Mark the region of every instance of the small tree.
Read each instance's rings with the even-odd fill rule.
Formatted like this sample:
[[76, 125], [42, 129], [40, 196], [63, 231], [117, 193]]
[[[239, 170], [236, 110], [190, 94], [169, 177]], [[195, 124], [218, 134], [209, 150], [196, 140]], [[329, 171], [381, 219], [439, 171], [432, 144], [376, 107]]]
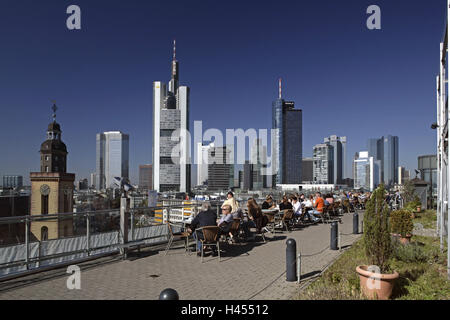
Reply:
[[377, 265], [383, 274], [389, 271], [389, 260], [393, 251], [391, 240], [389, 225], [389, 207], [384, 198], [385, 193], [385, 189], [382, 183], [373, 193], [367, 204], [364, 216], [364, 241], [366, 257], [371, 265]]
[[405, 205], [410, 202], [414, 201], [417, 196], [413, 182], [409, 180], [406, 180], [404, 184], [402, 193], [403, 199]]
[[395, 210], [397, 211], [392, 211], [390, 215], [390, 222], [391, 232], [396, 233], [394, 234], [399, 234], [404, 238], [408, 235], [410, 235], [414, 227], [412, 220], [411, 213], [407, 210]]

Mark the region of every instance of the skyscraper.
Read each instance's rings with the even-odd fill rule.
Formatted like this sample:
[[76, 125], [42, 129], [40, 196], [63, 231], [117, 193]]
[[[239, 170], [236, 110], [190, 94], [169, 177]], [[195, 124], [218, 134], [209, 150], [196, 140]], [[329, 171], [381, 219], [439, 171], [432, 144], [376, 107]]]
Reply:
[[333, 147], [328, 144], [318, 144], [313, 147], [313, 177], [314, 183], [323, 184], [333, 184]]
[[368, 149], [369, 157], [373, 157], [375, 161], [376, 160], [380, 160], [381, 168], [381, 181], [383, 181], [386, 186], [394, 185], [398, 180], [399, 147], [399, 138], [395, 136], [388, 135], [388, 136], [377, 139], [372, 138], [368, 140]]
[[213, 147], [209, 149], [208, 153], [208, 190], [220, 190], [224, 191], [229, 189], [234, 186], [234, 167], [232, 159], [233, 159], [232, 155], [233, 153], [230, 147], [223, 146], [221, 147]]
[[97, 134], [96, 139], [96, 151], [97, 155], [96, 162], [96, 180], [97, 178], [96, 186], [98, 190], [103, 190], [109, 188], [114, 188], [116, 187], [113, 182], [115, 177], [129, 178], [129, 135], [118, 131], [111, 131]]
[[380, 168], [381, 160], [375, 160], [374, 157], [370, 156], [368, 151], [362, 151], [355, 154], [353, 166], [354, 174], [354, 189], [361, 189], [372, 191], [377, 187], [380, 182]]
[[265, 176], [266, 171], [267, 155], [267, 147], [262, 144], [262, 139], [255, 139], [253, 144], [251, 148], [251, 181], [251, 189], [260, 190], [267, 187], [266, 178], [266, 174]]
[[197, 185], [203, 185], [207, 182], [208, 178], [208, 153], [210, 149], [210, 148], [214, 147], [214, 143], [211, 143], [207, 145], [203, 145], [203, 144], [204, 143], [201, 142], [197, 143]]
[[313, 172], [314, 172], [313, 165], [314, 167], [313, 162], [314, 164], [313, 158], [303, 158], [302, 161], [302, 183], [311, 183], [314, 181]]
[[332, 136], [324, 138], [324, 143], [329, 145], [333, 147], [333, 161], [332, 165], [333, 167], [333, 171], [332, 184], [341, 184], [346, 176], [346, 144], [347, 140], [346, 137], [339, 137], [335, 135], [330, 135]]
[[277, 100], [273, 101], [272, 106], [272, 128], [277, 130], [277, 134], [272, 136], [272, 151], [273, 149], [272, 159], [275, 164], [277, 171], [273, 176], [273, 187], [277, 184], [300, 184], [302, 180], [302, 109], [294, 109], [294, 102], [282, 100], [281, 89], [281, 78], [279, 81], [279, 96]]
[[166, 90], [166, 84], [156, 80], [153, 84], [153, 119], [154, 123], [153, 140], [153, 183], [154, 189], [160, 192], [167, 191], [171, 191], [190, 192], [190, 141], [187, 134], [189, 127], [189, 88], [185, 86], [179, 86], [179, 64], [176, 58], [176, 47], [174, 43], [171, 77], [168, 90]]
[[139, 165], [139, 188], [143, 190], [152, 190], [153, 188], [152, 169], [152, 165], [150, 164], [146, 164], [148, 165]]

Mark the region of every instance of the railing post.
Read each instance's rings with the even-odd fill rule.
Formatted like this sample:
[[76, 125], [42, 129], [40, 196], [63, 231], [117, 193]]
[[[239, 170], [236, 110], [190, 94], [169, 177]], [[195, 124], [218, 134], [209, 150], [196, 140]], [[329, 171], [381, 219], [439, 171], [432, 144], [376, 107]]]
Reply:
[[86, 215], [86, 250], [89, 257], [90, 254], [90, 217], [88, 212]]
[[130, 210], [130, 215], [131, 231], [131, 241], [134, 241], [135, 237], [134, 236], [134, 210]]
[[26, 260], [25, 258], [26, 266], [26, 270], [29, 270], [29, 221], [27, 216], [25, 219], [25, 238], [26, 256]]
[[[127, 198], [123, 197], [121, 197], [120, 214], [120, 231], [122, 236], [120, 244], [124, 244], [128, 243], [128, 227], [127, 206]], [[121, 255], [122, 254], [126, 257], [127, 253], [127, 249], [122, 247], [121, 251]]]

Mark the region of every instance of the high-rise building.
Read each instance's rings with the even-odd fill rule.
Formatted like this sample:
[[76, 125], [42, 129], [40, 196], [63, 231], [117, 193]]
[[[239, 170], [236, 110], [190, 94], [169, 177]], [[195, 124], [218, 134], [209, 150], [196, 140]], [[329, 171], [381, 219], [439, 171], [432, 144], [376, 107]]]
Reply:
[[333, 171], [332, 184], [341, 184], [346, 176], [346, 149], [347, 137], [339, 137], [335, 135], [330, 135], [332, 136], [324, 138], [324, 143], [329, 145], [333, 147], [333, 161], [332, 165], [333, 167]]
[[[53, 104], [53, 122], [48, 125], [47, 134], [47, 139], [41, 144], [40, 153], [40, 172], [30, 172], [31, 188], [31, 215], [41, 215], [73, 212], [73, 193], [75, 174], [66, 172], [67, 162], [67, 147], [61, 139], [61, 127], [56, 121], [56, 113], [57, 107]], [[40, 221], [32, 221], [30, 230], [36, 240], [42, 241], [64, 237], [72, 236], [73, 232], [73, 221], [71, 217], [59, 218], [59, 217]]]
[[379, 139], [374, 138], [368, 139], [368, 149], [369, 157], [373, 157], [375, 161], [376, 160], [380, 160], [381, 166], [381, 181], [383, 181], [386, 186], [390, 186], [398, 182], [398, 175], [399, 153], [399, 138], [396, 136], [387, 135], [389, 136], [384, 136]]
[[210, 148], [214, 147], [214, 143], [212, 143], [205, 145], [203, 143], [199, 142], [198, 144], [197, 142], [197, 185], [204, 185], [207, 183], [208, 177], [208, 153], [210, 149]]
[[272, 128], [278, 132], [272, 136], [272, 161], [277, 172], [274, 173], [272, 187], [276, 186], [276, 184], [300, 184], [302, 180], [302, 109], [294, 109], [294, 102], [282, 100], [281, 89], [281, 78], [279, 81], [279, 96], [277, 100], [273, 101], [272, 106]]
[[313, 162], [314, 164], [313, 158], [303, 158], [302, 161], [302, 183], [311, 183], [314, 181], [313, 172]]
[[314, 183], [321, 184], [333, 184], [333, 147], [328, 144], [318, 144], [313, 147], [313, 179]]
[[23, 187], [23, 176], [19, 175], [4, 175], [3, 178], [3, 188], [14, 188], [19, 189]]
[[96, 165], [97, 169], [96, 176], [97, 179], [96, 186], [98, 190], [102, 190], [110, 188], [116, 188], [114, 181], [114, 177], [129, 178], [129, 135], [118, 131], [110, 131], [97, 134], [96, 137]]
[[91, 173], [90, 176], [90, 187], [95, 189], [96, 188], [96, 184], [97, 178], [96, 180], [96, 175], [95, 173]]
[[208, 152], [208, 190], [212, 190], [217, 191], [221, 190], [224, 191], [229, 189], [234, 186], [234, 167], [232, 159], [232, 155], [233, 153], [230, 147], [223, 146], [221, 147], [211, 147]]
[[153, 181], [152, 174], [152, 167], [151, 163], [146, 165], [139, 165], [139, 188], [143, 190], [152, 190], [153, 188], [153, 184], [152, 186]]
[[174, 40], [174, 47], [171, 74], [168, 91], [164, 82], [158, 81], [153, 82], [153, 119], [154, 123], [153, 134], [153, 188], [159, 192], [169, 191], [190, 192], [191, 173], [190, 158], [190, 141], [187, 133], [189, 129], [189, 87], [183, 86], [179, 86], [179, 64], [176, 58], [176, 49]]
[[260, 190], [267, 187], [266, 178], [267, 151], [267, 147], [262, 144], [262, 139], [255, 139], [253, 144], [251, 148], [251, 168], [250, 166], [251, 172], [251, 189], [256, 190]]
[[245, 190], [253, 190], [254, 185], [253, 184], [253, 165], [247, 160], [243, 166], [242, 189]]
[[400, 166], [398, 168], [398, 182], [396, 182], [400, 185], [402, 185], [408, 180], [410, 180], [410, 171], [405, 168], [406, 167]]
[[354, 174], [353, 172], [354, 180], [354, 189], [361, 189], [372, 191], [377, 187], [380, 182], [380, 170], [381, 160], [375, 160], [374, 157], [369, 156], [369, 151], [362, 151], [357, 153], [356, 152], [353, 162], [353, 166]]

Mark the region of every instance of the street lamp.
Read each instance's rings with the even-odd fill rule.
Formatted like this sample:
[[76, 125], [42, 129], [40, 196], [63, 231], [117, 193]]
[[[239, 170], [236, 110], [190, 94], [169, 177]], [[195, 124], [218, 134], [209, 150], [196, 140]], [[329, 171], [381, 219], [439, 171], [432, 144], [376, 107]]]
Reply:
[[435, 130], [436, 129], [440, 126], [436, 123], [432, 123], [431, 125], [431, 129]]

